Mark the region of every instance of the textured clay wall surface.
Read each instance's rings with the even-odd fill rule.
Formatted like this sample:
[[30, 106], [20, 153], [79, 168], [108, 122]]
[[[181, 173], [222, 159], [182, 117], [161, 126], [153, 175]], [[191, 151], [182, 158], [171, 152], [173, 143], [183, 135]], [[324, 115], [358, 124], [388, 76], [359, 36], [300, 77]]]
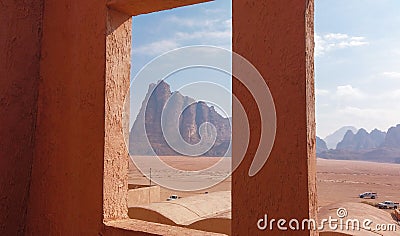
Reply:
[[134, 16], [136, 15], [150, 13], [163, 10], [166, 10], [178, 7], [186, 6], [199, 3], [211, 1], [213, 0], [110, 0], [107, 5], [111, 8], [119, 11]]
[[23, 232], [25, 221], [27, 202], [29, 195], [29, 186], [33, 153], [35, 124], [36, 116], [40, 58], [40, 45], [42, 10], [42, 1], [34, 0], [21, 1], [5, 0], [0, 3], [1, 8], [0, 19], [1, 24], [0, 31], [0, 213], [0, 235], [19, 235]]
[[[167, 225], [156, 223], [150, 222], [146, 222], [139, 220], [128, 219], [130, 220], [126, 220], [112, 221], [107, 223], [109, 226], [106, 227], [103, 235], [112, 236], [129, 236], [136, 235], [140, 236], [147, 235], [159, 235], [182, 236], [223, 236], [223, 234], [208, 232], [197, 230], [184, 228], [176, 226]], [[120, 228], [114, 228], [118, 226]]]
[[[124, 102], [127, 95], [129, 99], [130, 69], [131, 43], [132, 20], [130, 16], [116, 11], [111, 10], [108, 12], [106, 46], [106, 91], [105, 114], [104, 172], [104, 216], [105, 220], [121, 219], [127, 218], [127, 191], [128, 187], [127, 178], [129, 154], [127, 146], [125, 142], [129, 134], [129, 102], [124, 109]], [[124, 139], [123, 133], [127, 135]], [[123, 122], [124, 118], [126, 122]]]
[[104, 123], [105, 89], [106, 9], [104, 1], [92, 0], [79, 1], [63, 0], [46, 0], [44, 6], [41, 68], [40, 73], [41, 79], [38, 102], [38, 116], [36, 130], [36, 144], [34, 160], [32, 170], [32, 178], [26, 230], [26, 235], [98, 235], [102, 226], [103, 187]]
[[131, 34], [131, 20], [130, 16], [107, 9], [106, 2], [91, 0], [86, 1], [50, 0], [45, 2], [43, 13], [43, 35], [41, 43], [40, 82], [37, 103], [37, 121], [34, 141], [35, 143], [25, 235], [156, 235], [159, 227], [159, 234], [180, 232], [184, 235], [203, 235], [204, 232], [158, 225], [154, 228], [148, 223], [129, 220], [125, 226], [115, 221], [127, 218], [127, 179], [128, 155], [122, 132], [124, 128], [123, 119], [128, 119], [127, 113], [123, 113], [123, 103], [128, 91], [129, 81]]
[[317, 185], [316, 174], [317, 170], [316, 161], [316, 132], [315, 109], [315, 86], [314, 79], [315, 75], [314, 64], [314, 49], [315, 45], [314, 38], [314, 0], [307, 0], [306, 10], [305, 14], [306, 22], [306, 33], [305, 37], [306, 47], [306, 99], [307, 133], [307, 141], [308, 171], [308, 179], [309, 196], [308, 198], [309, 202], [310, 218], [317, 218]]
[[[120, 132], [123, 128], [119, 117], [123, 117], [121, 99], [129, 81], [127, 76], [129, 56], [118, 58], [128, 50], [131, 38], [118, 38], [129, 34], [130, 22], [123, 13], [107, 15], [106, 2], [93, 0], [80, 1], [60, 0], [47, 0], [43, 9], [39, 1], [6, 1], [0, 2], [4, 10], [0, 18], [5, 24], [0, 32], [1, 66], [0, 107], [5, 115], [0, 118], [2, 135], [0, 139], [1, 199], [0, 233], [7, 235], [22, 234], [25, 228], [25, 235], [131, 235], [159, 234], [205, 235], [200, 232], [130, 220], [118, 222], [112, 221], [103, 226], [103, 213], [109, 219], [126, 218], [127, 193], [126, 174], [127, 158], [120, 138], [106, 132]], [[315, 143], [313, 108], [305, 108], [313, 102], [313, 81], [311, 28], [312, 22], [312, 0], [267, 0], [263, 1], [243, 0], [233, 0], [234, 33], [233, 40], [234, 50], [243, 55], [253, 63], [265, 78], [275, 100], [278, 122], [276, 142], [266, 166], [254, 177], [248, 177], [248, 171], [259, 137], [260, 117], [249, 92], [238, 82], [233, 83], [234, 92], [242, 100], [249, 115], [252, 132], [250, 148], [247, 156], [233, 176], [233, 235], [250, 235], [267, 234], [256, 229], [256, 221], [267, 213], [273, 218], [313, 218], [315, 213], [315, 160], [313, 156]], [[33, 158], [30, 193], [28, 189], [32, 154]], [[309, 231], [284, 233], [309, 236]], [[24, 228], [24, 214], [29, 193], [26, 223]], [[42, 11], [43, 15], [43, 37], [40, 45]], [[104, 159], [105, 153], [112, 158]], [[137, 228], [129, 232], [128, 228]]]
[[[314, 118], [314, 110], [306, 107], [314, 102], [312, 68], [312, 50], [310, 46], [313, 41], [308, 28], [312, 26], [313, 14], [313, 0], [267, 0], [263, 1], [243, 0], [233, 0], [233, 47], [234, 51], [244, 56], [259, 70], [270, 89], [275, 102], [277, 119], [277, 131], [274, 147], [265, 166], [255, 177], [249, 177], [248, 172], [260, 135], [259, 128], [261, 123], [257, 108], [251, 95], [240, 82], [234, 80], [233, 85], [234, 94], [245, 104], [245, 108], [250, 120], [251, 135], [249, 148], [244, 160], [237, 170], [233, 173], [232, 182], [232, 219], [232, 229], [233, 235], [281, 235], [275, 224], [274, 231], [260, 231], [257, 227], [257, 220], [268, 214], [269, 219], [273, 218], [277, 219], [284, 218], [288, 220], [293, 218], [302, 219], [315, 218], [315, 159], [313, 155], [315, 147]], [[233, 110], [233, 154], [235, 158], [235, 135], [241, 132], [234, 124], [240, 120], [235, 120], [235, 110]], [[309, 231], [286, 231], [284, 235], [310, 235]]]

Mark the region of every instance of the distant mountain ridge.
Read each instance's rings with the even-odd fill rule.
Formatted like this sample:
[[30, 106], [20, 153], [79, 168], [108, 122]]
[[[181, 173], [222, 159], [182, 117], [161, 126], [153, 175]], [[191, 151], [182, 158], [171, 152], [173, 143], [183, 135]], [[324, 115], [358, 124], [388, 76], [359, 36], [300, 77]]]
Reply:
[[[317, 152], [319, 157], [329, 159], [352, 160], [359, 160], [379, 162], [398, 163], [400, 164], [400, 125], [391, 128], [386, 132], [375, 129], [369, 133], [364, 129], [360, 129], [355, 134], [352, 130], [348, 130], [341, 141], [337, 145], [336, 149], [324, 150]], [[318, 151], [322, 149], [317, 147]]]

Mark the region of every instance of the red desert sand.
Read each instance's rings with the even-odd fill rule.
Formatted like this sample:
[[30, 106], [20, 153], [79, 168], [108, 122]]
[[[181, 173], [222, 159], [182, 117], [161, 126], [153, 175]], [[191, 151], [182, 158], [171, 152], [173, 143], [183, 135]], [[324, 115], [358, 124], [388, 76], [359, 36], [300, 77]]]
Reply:
[[[348, 217], [362, 221], [364, 218], [374, 220], [373, 226], [377, 224], [397, 224], [391, 214], [394, 210], [381, 210], [375, 207], [371, 206], [379, 202], [387, 200], [400, 201], [400, 164], [377, 163], [356, 161], [334, 160], [317, 159], [317, 170], [318, 214], [320, 219], [330, 216], [335, 217], [337, 208], [346, 208], [348, 212]], [[211, 193], [231, 190], [231, 179], [229, 175], [231, 167], [231, 158], [221, 158], [203, 157], [197, 158], [174, 156], [172, 157], [161, 157], [161, 161], [173, 168], [186, 171], [192, 171], [193, 178], [187, 179], [187, 172], [174, 174], [165, 166], [161, 166], [157, 163], [155, 158], [149, 157], [135, 157], [136, 163], [141, 162], [147, 163], [144, 171], [145, 175], [139, 171], [132, 162], [130, 162], [129, 177], [129, 183], [147, 185], [150, 181], [144, 176], [149, 174], [150, 166], [153, 170], [152, 175], [155, 182], [159, 178], [166, 179], [171, 182], [192, 186], [201, 183], [212, 183], [216, 180], [223, 180], [220, 183], [209, 188], [193, 192], [178, 191], [161, 187], [160, 197], [162, 202], [172, 195], [177, 195], [183, 198], [201, 194], [203, 197], [205, 192]], [[378, 199], [363, 199], [359, 198], [359, 194], [365, 192], [378, 192]], [[351, 234], [356, 236], [375, 235], [375, 233], [364, 229], [358, 231], [352, 231]], [[396, 232], [381, 232], [381, 235], [390, 236], [398, 235], [398, 227]], [[206, 169], [206, 171], [200, 174], [196, 171]], [[217, 164], [219, 168], [209, 168]], [[326, 227], [323, 231], [331, 232]]]
[[[334, 160], [317, 159], [317, 171], [318, 203], [319, 207], [338, 202], [356, 202], [367, 201], [373, 203], [387, 200], [400, 201], [400, 164], [377, 163], [356, 161]], [[217, 171], [209, 171], [206, 179], [221, 178], [229, 174], [230, 168], [230, 159], [206, 157], [196, 158], [176, 156], [177, 157], [161, 157], [162, 161], [173, 167], [181, 170], [196, 171], [209, 168], [220, 161], [221, 168]], [[231, 188], [231, 178], [229, 177], [220, 183], [208, 189], [194, 192], [182, 192], [161, 188], [161, 199], [166, 199], [169, 195], [175, 194], [183, 197], [207, 192], [224, 191], [229, 191]], [[136, 168], [131, 161], [129, 173], [129, 183], [140, 184], [148, 184], [149, 180], [140, 172]], [[371, 199], [363, 200], [358, 197], [359, 194], [368, 191], [378, 192], [378, 198], [373, 200]], [[172, 181], [179, 181], [179, 176], [169, 176], [166, 170], [163, 177], [163, 173], [157, 173], [159, 177], [169, 178]], [[205, 181], [204, 175], [203, 178], [194, 178], [194, 181]], [[153, 157], [142, 157], [151, 159]], [[153, 167], [153, 171], [158, 168]], [[144, 170], [148, 174], [149, 170]]]

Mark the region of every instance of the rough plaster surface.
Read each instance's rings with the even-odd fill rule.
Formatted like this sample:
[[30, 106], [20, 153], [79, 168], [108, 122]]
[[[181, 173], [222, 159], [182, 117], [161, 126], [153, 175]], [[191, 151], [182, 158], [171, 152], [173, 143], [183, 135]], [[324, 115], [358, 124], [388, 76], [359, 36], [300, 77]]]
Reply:
[[[107, 54], [106, 57], [106, 91], [105, 114], [105, 136], [104, 159], [104, 219], [107, 220], [127, 218], [128, 207], [127, 198], [127, 193], [128, 187], [127, 178], [129, 154], [123, 135], [123, 129], [125, 129], [125, 134], [129, 135], [129, 104], [124, 111], [124, 106], [125, 96], [129, 100], [131, 41], [132, 20], [130, 16], [116, 11], [110, 10], [108, 16], [106, 47]], [[122, 122], [124, 118], [126, 122]]]
[[119, 11], [133, 16], [143, 14], [159, 11], [166, 10], [174, 8], [179, 7], [206, 2], [213, 1], [211, 0], [111, 0], [106, 4], [111, 8]]
[[[25, 235], [152, 235], [161, 234], [178, 235], [204, 235], [204, 232], [129, 220], [113, 221], [103, 224], [103, 213], [106, 219], [122, 219], [126, 217], [126, 170], [127, 160], [121, 137], [112, 132], [121, 132], [121, 94], [112, 90], [123, 91], [127, 85], [129, 52], [126, 57], [118, 58], [129, 48], [130, 38], [124, 38], [130, 31], [129, 21], [123, 14], [107, 13], [106, 2], [91, 0], [74, 2], [69, 0], [49, 0], [44, 3], [42, 44], [40, 50], [40, 41], [42, 6], [38, 1], [2, 1], [0, 5], [6, 9], [0, 18], [5, 25], [0, 32], [1, 68], [2, 77], [0, 91], [0, 109], [8, 115], [0, 117], [2, 134], [1, 143], [1, 204], [0, 233], [7, 235], [22, 234], [24, 227], [24, 215], [29, 184], [29, 172], [33, 155], [32, 173]], [[233, 0], [234, 34], [234, 50], [249, 59], [261, 72], [269, 86], [276, 103], [278, 122], [278, 130], [274, 149], [266, 165], [259, 174], [251, 178], [247, 176], [254, 151], [258, 143], [260, 119], [250, 93], [237, 81], [233, 82], [234, 92], [245, 105], [246, 110], [249, 114], [252, 133], [250, 147], [245, 159], [233, 176], [233, 234], [238, 235], [259, 235], [255, 222], [267, 212], [271, 217], [302, 218], [314, 217], [315, 209], [314, 110], [313, 106], [312, 27], [313, 1], [285, 0]], [[39, 56], [40, 54], [40, 82], [38, 90]], [[310, 232], [295, 232], [299, 235], [308, 235]], [[169, 9], [164, 6], [156, 6], [162, 9]]]
[[147, 222], [139, 220], [130, 219], [128, 220], [122, 220], [105, 223], [108, 225], [105, 228], [105, 235], [110, 236], [115, 236], [148, 235], [158, 235], [181, 236], [221, 236], [226, 234], [223, 234], [208, 232], [192, 229], [183, 228], [175, 226], [165, 225], [151, 222]]
[[[317, 190], [316, 183], [317, 185], [316, 174], [316, 132], [315, 109], [315, 104], [314, 63], [314, 49], [315, 45], [314, 38], [314, 0], [308, 0], [306, 8], [306, 79], [306, 93], [307, 123], [307, 143], [308, 159], [309, 187], [309, 217], [313, 219], [317, 219]], [[314, 235], [318, 235], [315, 231], [310, 233]]]
[[46, 0], [44, 6], [40, 77], [41, 77], [38, 101], [38, 114], [36, 130], [36, 143], [32, 174], [26, 231], [26, 235], [97, 235], [102, 228], [103, 196], [104, 117], [105, 97], [105, 89], [106, 9], [104, 1], [92, 0], [79, 1], [61, 0]]
[[40, 46], [42, 11], [42, 1], [32, 0], [23, 1], [3, 0], [0, 4], [1, 8], [0, 19], [1, 24], [0, 33], [0, 158], [0, 235], [21, 235], [25, 226], [26, 206], [29, 195], [29, 184], [33, 154], [35, 124], [36, 120], [38, 84], [39, 80]]
[[[290, 218], [307, 219], [315, 215], [315, 159], [313, 155], [315, 147], [314, 129], [315, 125], [313, 107], [307, 109], [307, 105], [312, 105], [314, 97], [312, 90], [313, 83], [312, 58], [312, 52], [310, 38], [306, 41], [306, 36], [311, 37], [309, 28], [312, 24], [312, 1], [302, 0], [267, 0], [263, 1], [243, 0], [233, 0], [233, 49], [253, 63], [263, 76], [269, 87], [275, 102], [277, 117], [277, 132], [274, 147], [266, 164], [260, 172], [254, 177], [248, 177], [248, 171], [260, 137], [259, 128], [261, 123], [257, 108], [250, 93], [237, 81], [233, 80], [233, 92], [245, 105], [245, 109], [250, 120], [251, 135], [249, 148], [244, 160], [239, 167], [233, 174], [232, 181], [232, 229], [233, 235], [247, 235], [280, 234], [275, 226], [273, 232], [259, 231], [255, 223], [267, 213], [270, 219]], [[315, 233], [306, 231], [299, 232], [287, 231], [284, 235], [309, 235]], [[242, 122], [235, 119], [235, 108], [233, 114], [233, 134], [241, 132], [235, 124]], [[233, 155], [235, 159], [235, 140], [237, 136], [233, 135]]]

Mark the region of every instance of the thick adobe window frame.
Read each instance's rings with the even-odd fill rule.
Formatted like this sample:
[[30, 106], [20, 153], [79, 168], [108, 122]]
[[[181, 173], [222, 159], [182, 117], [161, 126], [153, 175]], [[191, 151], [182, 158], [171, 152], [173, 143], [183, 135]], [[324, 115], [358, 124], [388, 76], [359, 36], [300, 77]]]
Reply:
[[127, 176], [128, 170], [129, 154], [124, 141], [125, 137], [121, 136], [123, 129], [128, 132], [128, 127], [122, 127], [128, 124], [129, 116], [129, 102], [124, 108], [125, 96], [129, 94], [130, 74], [132, 35], [132, 16], [188, 5], [195, 3], [206, 2], [210, 0], [191, 0], [187, 1], [156, 1], [160, 3], [158, 7], [150, 4], [155, 1], [143, 1], [136, 7], [130, 7], [130, 3], [139, 1], [111, 1], [108, 5], [106, 47], [106, 57], [105, 124], [104, 165], [103, 196], [103, 219], [105, 234], [122, 233], [128, 233], [134, 235], [144, 233], [154, 235], [176, 234], [183, 235], [217, 235], [217, 234], [175, 226], [165, 225], [151, 222], [147, 222], [128, 218], [127, 196], [128, 190], [128, 185]]
[[[261, 217], [267, 210], [278, 215], [314, 218], [316, 213], [315, 178], [315, 141], [313, 57], [313, 0], [295, 1], [285, 1], [285, 5], [274, 1], [268, 1], [268, 4], [242, 0], [234, 1], [234, 18], [244, 14], [253, 20], [260, 19], [258, 24], [275, 23], [265, 28], [265, 32], [259, 31], [257, 27], [248, 27], [246, 21], [234, 21], [233, 45], [234, 51], [240, 53], [252, 62], [266, 78], [278, 107], [278, 130], [284, 130], [277, 134], [276, 145], [269, 160], [270, 166], [262, 171], [257, 178], [237, 177], [246, 174], [251, 161], [251, 151], [247, 155], [242, 164], [233, 175], [232, 198], [232, 226], [237, 234], [248, 232], [258, 232], [253, 222], [256, 217]], [[168, 4], [172, 2], [179, 3], [173, 7], [183, 6], [206, 1], [196, 0], [115, 0], [110, 2], [107, 21], [106, 56], [105, 144], [104, 159], [103, 212], [105, 231], [109, 231], [110, 235], [128, 232], [128, 235], [142, 235], [146, 233], [155, 235], [179, 233], [181, 235], [204, 235], [204, 232], [184, 228], [128, 219], [127, 214], [127, 184], [128, 154], [121, 135], [123, 122], [120, 117], [128, 118], [128, 114], [122, 114], [124, 97], [129, 86], [130, 76], [131, 16], [172, 8], [164, 5], [157, 9], [152, 3], [160, 1]], [[300, 201], [300, 209], [291, 208], [290, 212], [286, 209], [278, 208], [274, 202], [275, 194], [254, 187], [265, 183], [265, 179], [281, 184], [291, 181], [298, 177], [297, 186], [289, 186], [282, 189], [286, 194], [283, 200], [288, 199], [293, 195], [291, 187], [300, 190], [301, 199], [289, 203], [294, 206]], [[243, 192], [248, 192], [255, 196], [252, 202], [243, 203]], [[279, 173], [280, 161], [285, 161], [290, 170], [285, 173]], [[244, 92], [242, 98], [249, 99], [240, 85], [234, 83], [234, 92]], [[260, 12], [266, 11], [266, 4], [270, 14], [264, 15], [251, 14], [261, 8]], [[314, 235], [318, 233], [305, 231], [295, 233], [303, 235]], [[266, 54], [277, 60], [264, 61]], [[290, 91], [293, 95], [287, 99], [284, 91]], [[249, 113], [253, 113], [253, 107], [248, 105]], [[287, 116], [287, 111], [294, 112], [292, 117]], [[299, 119], [293, 124], [288, 124], [292, 119]], [[267, 194], [271, 200], [262, 201]], [[270, 169], [276, 170], [278, 174], [271, 174]], [[269, 71], [279, 79], [268, 75]], [[255, 114], [254, 123], [259, 122]], [[286, 160], [281, 160], [279, 156], [285, 156]], [[283, 147], [287, 143], [291, 148]], [[261, 44], [262, 50], [257, 49]], [[288, 27], [285, 31], [282, 27]], [[287, 163], [290, 158], [291, 164]]]

